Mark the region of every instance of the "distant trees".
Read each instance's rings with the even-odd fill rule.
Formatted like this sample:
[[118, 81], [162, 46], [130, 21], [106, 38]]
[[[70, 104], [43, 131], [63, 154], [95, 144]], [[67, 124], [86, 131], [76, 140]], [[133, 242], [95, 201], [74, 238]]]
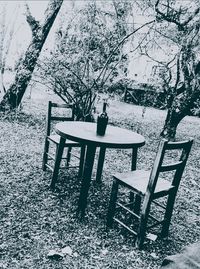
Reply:
[[9, 21], [9, 25], [6, 25], [6, 5], [5, 3], [1, 3], [0, 10], [0, 89], [1, 95], [6, 92], [6, 89], [4, 83], [4, 75], [6, 64], [7, 57], [9, 53], [10, 46], [12, 41], [14, 30], [15, 18], [16, 20], [17, 14], [17, 10], [18, 8], [16, 6], [15, 14], [12, 14], [13, 16], [12, 20]]
[[43, 23], [38, 23], [32, 15], [29, 9], [28, 5], [26, 5], [26, 19], [31, 29], [32, 33], [32, 39], [24, 55], [24, 57], [20, 58], [17, 68], [14, 83], [7, 89], [5, 89], [5, 93], [1, 102], [0, 103], [0, 111], [4, 111], [8, 109], [12, 109], [17, 108], [20, 103], [28, 85], [30, 81], [39, 56], [43, 46], [51, 28], [64, 0], [50, 0], [47, 8], [45, 12], [45, 17]]

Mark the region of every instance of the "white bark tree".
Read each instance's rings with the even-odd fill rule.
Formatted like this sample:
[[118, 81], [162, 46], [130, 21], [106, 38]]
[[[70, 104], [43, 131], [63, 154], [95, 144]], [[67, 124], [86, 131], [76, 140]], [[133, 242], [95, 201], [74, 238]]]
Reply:
[[0, 104], [0, 111], [10, 110], [18, 107], [21, 102], [23, 96], [30, 81], [39, 56], [48, 35], [51, 28], [62, 5], [63, 0], [50, 0], [47, 8], [45, 12], [45, 16], [44, 21], [41, 25], [32, 15], [27, 4], [26, 7], [26, 19], [31, 29], [32, 33], [32, 38], [30, 43], [24, 55], [20, 61], [18, 65], [14, 81], [11, 85], [6, 91]]
[[9, 21], [8, 26], [6, 21], [7, 11], [7, 7], [6, 3], [1, 3], [0, 10], [0, 91], [1, 95], [4, 94], [5, 94], [6, 90], [4, 83], [4, 72], [5, 72], [7, 56], [8, 56], [12, 40], [13, 40], [13, 35], [15, 27], [14, 27], [17, 17], [18, 10], [18, 6], [16, 6], [15, 12], [14, 12], [12, 20]]

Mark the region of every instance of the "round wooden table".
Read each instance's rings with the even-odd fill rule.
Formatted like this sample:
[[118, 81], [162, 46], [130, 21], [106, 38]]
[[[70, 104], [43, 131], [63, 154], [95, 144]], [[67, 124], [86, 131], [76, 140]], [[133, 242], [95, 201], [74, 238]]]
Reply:
[[96, 149], [98, 147], [100, 147], [100, 156], [99, 160], [100, 166], [97, 173], [101, 174], [102, 170], [104, 157], [106, 148], [115, 148], [126, 149], [131, 148], [133, 151], [132, 161], [132, 165], [131, 169], [134, 170], [136, 169], [137, 154], [137, 149], [145, 144], [145, 140], [143, 136], [139, 134], [129, 130], [122, 128], [112, 126], [108, 125], [104, 136], [100, 136], [96, 134], [96, 123], [81, 122], [75, 121], [70, 122], [62, 122], [57, 124], [55, 128], [56, 132], [60, 135], [60, 141], [57, 153], [53, 174], [52, 179], [51, 186], [53, 189], [57, 180], [60, 163], [62, 156], [66, 138], [80, 143], [86, 145], [86, 153], [85, 157], [83, 173], [82, 178], [82, 183], [78, 205], [78, 211], [81, 215], [82, 218], [85, 214], [85, 210], [87, 206], [87, 201], [88, 193], [90, 185], [92, 172], [94, 161]]

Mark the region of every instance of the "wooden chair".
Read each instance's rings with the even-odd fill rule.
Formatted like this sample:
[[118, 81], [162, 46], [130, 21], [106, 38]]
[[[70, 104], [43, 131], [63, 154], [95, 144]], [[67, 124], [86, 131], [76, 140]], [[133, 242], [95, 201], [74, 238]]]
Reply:
[[[111, 229], [114, 221], [136, 236], [136, 245], [141, 249], [143, 245], [147, 232], [162, 224], [161, 237], [167, 237], [175, 199], [183, 172], [186, 164], [193, 140], [178, 142], [169, 142], [163, 139], [160, 142], [157, 154], [151, 171], [138, 170], [122, 173], [115, 174], [113, 177], [113, 183], [107, 217], [107, 227]], [[123, 186], [131, 192], [129, 203], [125, 203], [121, 201], [117, 202], [117, 198], [119, 186]], [[164, 215], [164, 219], [160, 220], [161, 213]], [[126, 216], [121, 214], [124, 209]]]
[[[48, 167], [52, 172], [54, 167], [48, 163], [52, 160], [54, 164], [55, 160], [55, 157], [57, 153], [60, 137], [58, 134], [52, 133], [53, 125], [53, 123], [61, 121], [73, 121], [74, 119], [74, 105], [72, 104], [59, 104], [49, 101], [48, 106], [47, 122], [46, 127], [46, 132], [44, 149], [43, 158], [43, 163], [42, 167], [44, 172]], [[83, 166], [85, 153], [85, 146], [81, 145], [78, 143], [67, 139], [65, 143], [65, 147], [68, 148], [67, 151], [67, 156], [62, 158], [62, 160], [66, 160], [66, 164], [65, 168], [70, 168], [79, 167], [79, 177], [83, 176], [82, 175]], [[79, 165], [74, 166], [70, 165], [71, 155], [72, 155], [76, 158], [80, 158]], [[50, 143], [53, 143], [56, 147], [55, 156], [49, 153]], [[80, 156], [74, 155], [72, 153], [72, 148], [74, 148], [75, 147], [79, 147], [81, 148], [80, 152]], [[61, 109], [63, 113], [58, 113], [61, 112]]]

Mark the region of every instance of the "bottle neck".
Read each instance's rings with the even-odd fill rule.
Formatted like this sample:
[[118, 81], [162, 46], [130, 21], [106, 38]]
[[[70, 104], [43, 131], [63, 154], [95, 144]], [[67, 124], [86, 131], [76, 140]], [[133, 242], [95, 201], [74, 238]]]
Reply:
[[104, 101], [103, 106], [103, 113], [107, 112], [106, 111], [106, 107], [107, 105]]

